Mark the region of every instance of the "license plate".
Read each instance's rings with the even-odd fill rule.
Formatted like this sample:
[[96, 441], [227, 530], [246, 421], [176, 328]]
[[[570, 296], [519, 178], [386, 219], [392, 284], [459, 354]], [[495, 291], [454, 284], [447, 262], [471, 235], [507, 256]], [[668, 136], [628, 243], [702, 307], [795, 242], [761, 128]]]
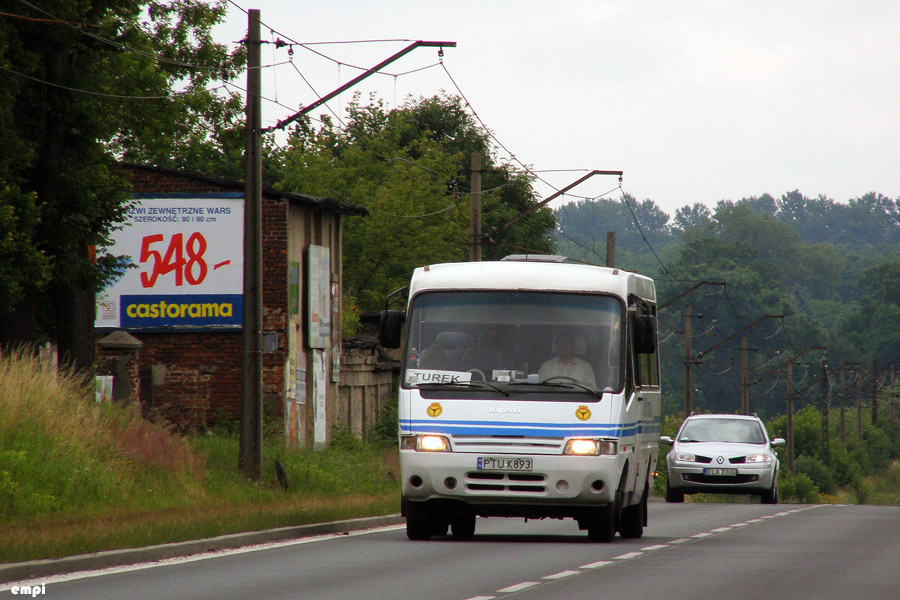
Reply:
[[703, 472], [704, 474], [710, 476], [735, 476], [738, 474], [738, 470], [735, 468], [705, 468]]
[[527, 458], [484, 457], [477, 458], [477, 466], [478, 470], [493, 470], [516, 471], [531, 471], [533, 467], [533, 459]]

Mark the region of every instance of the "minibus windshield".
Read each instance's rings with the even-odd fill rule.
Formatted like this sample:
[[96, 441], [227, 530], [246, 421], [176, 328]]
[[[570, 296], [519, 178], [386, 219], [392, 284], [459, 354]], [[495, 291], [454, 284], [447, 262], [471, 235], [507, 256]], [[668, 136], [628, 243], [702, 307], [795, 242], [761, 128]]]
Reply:
[[433, 291], [419, 294], [412, 300], [407, 321], [408, 334], [403, 364], [402, 384], [405, 388], [471, 390], [495, 390], [501, 393], [597, 393], [619, 391], [623, 384], [623, 302], [611, 295], [530, 291], [512, 291]]

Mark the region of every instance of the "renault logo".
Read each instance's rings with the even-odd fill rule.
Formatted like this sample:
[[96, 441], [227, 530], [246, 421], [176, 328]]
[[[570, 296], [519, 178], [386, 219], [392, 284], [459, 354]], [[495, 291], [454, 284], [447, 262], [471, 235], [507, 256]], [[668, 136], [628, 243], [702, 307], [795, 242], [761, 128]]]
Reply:
[[717, 462], [718, 464], [722, 464], [724, 462], [724, 458], [722, 456], [718, 456], [720, 457], [717, 457]]

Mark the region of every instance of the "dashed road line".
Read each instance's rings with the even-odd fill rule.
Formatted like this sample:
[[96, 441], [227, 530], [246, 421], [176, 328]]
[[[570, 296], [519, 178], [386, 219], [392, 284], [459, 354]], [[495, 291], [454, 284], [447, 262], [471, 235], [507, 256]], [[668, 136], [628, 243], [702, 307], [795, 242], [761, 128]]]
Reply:
[[[669, 547], [694, 541], [730, 531], [735, 528], [743, 527], [777, 517], [805, 511], [814, 508], [820, 508], [826, 505], [813, 505], [808, 507], [800, 508], [772, 515], [766, 515], [760, 518], [753, 519], [695, 534], [689, 537], [671, 540], [666, 543], [647, 546], [640, 551], [628, 552], [614, 557], [610, 560], [601, 560], [583, 565], [576, 570], [567, 570], [541, 577], [542, 581], [526, 581], [497, 590], [496, 593], [501, 595], [512, 594], [590, 571], [642, 556], [647, 552], [661, 550]], [[476, 596], [465, 600], [496, 600], [498, 596]]]
[[571, 570], [567, 570], [555, 574], [542, 577], [542, 579], [547, 580], [553, 580], [560, 579], [574, 575], [577, 575], [580, 571]]
[[583, 565], [579, 568], [585, 570], [589, 570], [598, 568], [606, 566], [614, 563], [614, 561], [606, 560], [603, 560]]
[[513, 593], [525, 590], [535, 586], [540, 585], [540, 582], [533, 582], [528, 581], [522, 582], [496, 591], [499, 593]]

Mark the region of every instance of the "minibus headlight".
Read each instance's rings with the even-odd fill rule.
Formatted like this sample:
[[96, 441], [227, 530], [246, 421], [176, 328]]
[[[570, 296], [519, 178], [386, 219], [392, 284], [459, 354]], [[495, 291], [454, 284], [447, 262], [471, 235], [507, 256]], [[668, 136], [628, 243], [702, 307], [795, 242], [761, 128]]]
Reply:
[[616, 441], [588, 439], [570, 439], [566, 445], [563, 454], [568, 455], [594, 456], [599, 455], [613, 455], [617, 454], [617, 445]]
[[416, 435], [402, 436], [401, 441], [401, 449], [431, 452], [447, 452], [451, 451], [449, 440], [444, 436], [428, 434], [430, 435]]

